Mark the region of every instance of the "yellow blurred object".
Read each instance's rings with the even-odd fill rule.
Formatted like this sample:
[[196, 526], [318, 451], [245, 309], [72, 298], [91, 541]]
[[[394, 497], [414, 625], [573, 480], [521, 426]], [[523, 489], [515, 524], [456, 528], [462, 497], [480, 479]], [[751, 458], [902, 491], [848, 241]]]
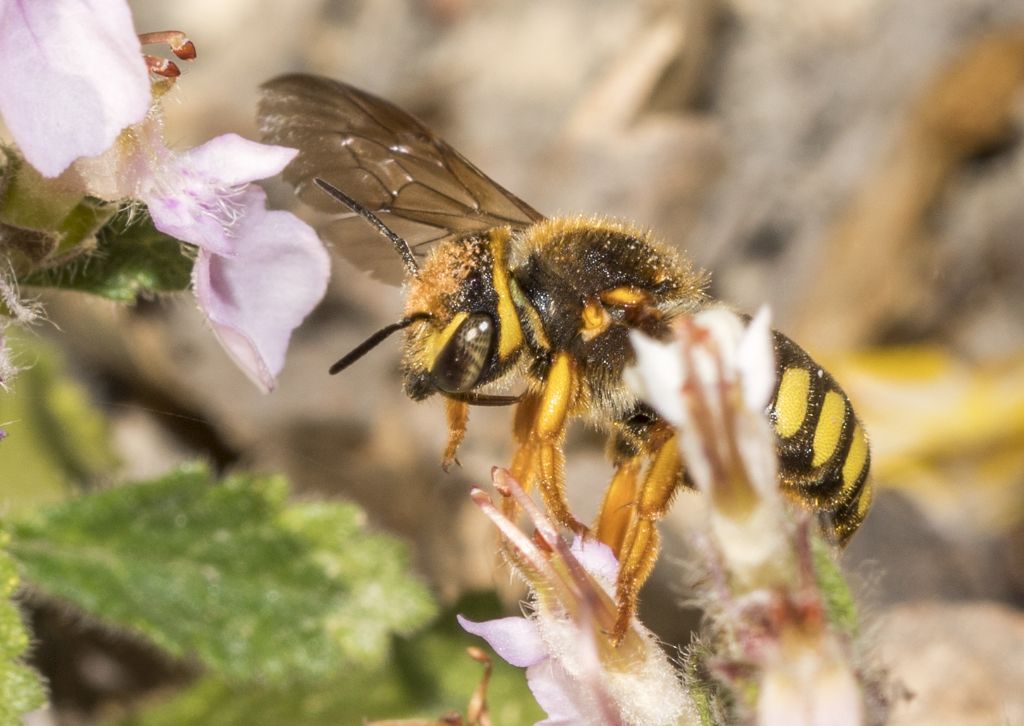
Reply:
[[881, 487], [897, 487], [917, 501], [936, 525], [970, 531], [1005, 529], [1024, 520], [1024, 351], [1008, 359], [970, 364], [941, 349], [921, 346], [874, 350], [838, 359], [831, 366], [865, 423], [871, 442], [872, 476]]

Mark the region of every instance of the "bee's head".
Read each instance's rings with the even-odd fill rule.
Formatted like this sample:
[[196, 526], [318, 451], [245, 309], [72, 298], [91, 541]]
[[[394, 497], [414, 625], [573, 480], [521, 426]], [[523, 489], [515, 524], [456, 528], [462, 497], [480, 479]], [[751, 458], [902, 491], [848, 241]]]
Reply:
[[477, 394], [476, 389], [496, 379], [509, 370], [520, 348], [522, 335], [514, 308], [509, 300], [507, 272], [494, 266], [494, 253], [503, 254], [504, 236], [496, 240], [492, 230], [489, 235], [448, 240], [440, 244], [408, 283], [406, 314], [403, 319], [380, 330], [332, 366], [331, 373], [337, 373], [364, 355], [389, 336], [400, 330], [406, 330], [402, 366], [405, 392], [413, 399], [420, 400], [436, 393], [479, 405], [502, 405], [514, 402], [517, 398]]
[[421, 319], [408, 327], [403, 358], [404, 387], [408, 395], [415, 399], [422, 399], [436, 392], [462, 398], [495, 377], [500, 326], [492, 275], [491, 251], [485, 239], [472, 237], [441, 243], [425, 263], [418, 276], [410, 281], [406, 312], [408, 317], [420, 315]]

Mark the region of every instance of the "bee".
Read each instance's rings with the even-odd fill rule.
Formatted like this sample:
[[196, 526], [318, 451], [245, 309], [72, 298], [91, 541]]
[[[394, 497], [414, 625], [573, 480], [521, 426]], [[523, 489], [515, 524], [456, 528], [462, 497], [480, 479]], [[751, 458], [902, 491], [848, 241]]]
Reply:
[[[450, 465], [464, 436], [471, 405], [514, 405], [512, 474], [526, 489], [536, 486], [551, 517], [579, 534], [590, 530], [573, 516], [565, 496], [563, 442], [568, 423], [581, 419], [608, 433], [608, 454], [615, 468], [592, 533], [612, 548], [619, 559], [617, 638], [625, 633], [660, 546], [656, 524], [687, 481], [673, 429], [626, 387], [621, 373], [635, 358], [627, 335], [633, 329], [665, 340], [672, 319], [714, 304], [705, 292], [708, 276], [673, 249], [632, 225], [596, 218], [548, 218], [490, 179], [413, 117], [385, 100], [335, 80], [295, 73], [264, 84], [258, 119], [265, 140], [300, 150], [283, 175], [303, 202], [329, 217], [320, 232], [356, 265], [386, 282], [407, 284], [404, 317], [375, 333], [331, 367], [330, 373], [339, 373], [397, 331], [404, 331], [402, 373], [405, 392], [415, 401], [441, 395], [446, 407], [448, 438], [441, 464]], [[846, 395], [832, 377], [792, 340], [774, 331], [777, 385], [768, 411], [776, 433], [782, 488], [793, 500], [818, 514], [826, 535], [843, 545], [865, 518], [871, 499], [869, 443]], [[525, 390], [516, 396], [494, 392], [513, 379], [525, 381]]]

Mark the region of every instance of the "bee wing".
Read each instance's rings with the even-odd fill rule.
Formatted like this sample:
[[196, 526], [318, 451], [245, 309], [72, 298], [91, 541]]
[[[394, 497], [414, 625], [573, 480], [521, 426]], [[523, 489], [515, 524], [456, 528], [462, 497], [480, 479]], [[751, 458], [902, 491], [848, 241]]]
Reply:
[[385, 282], [400, 283], [405, 273], [401, 258], [379, 233], [359, 217], [354, 215], [313, 183], [316, 178], [323, 179], [375, 214], [388, 228], [407, 241], [415, 257], [422, 259], [433, 245], [449, 238], [505, 225], [525, 226], [544, 218], [537, 211], [487, 177], [461, 155], [413, 117], [386, 101], [341, 82], [311, 75], [291, 74], [264, 83], [259, 108], [259, 125], [266, 141], [300, 150], [283, 175], [303, 202], [331, 217], [320, 231], [346, 258]]

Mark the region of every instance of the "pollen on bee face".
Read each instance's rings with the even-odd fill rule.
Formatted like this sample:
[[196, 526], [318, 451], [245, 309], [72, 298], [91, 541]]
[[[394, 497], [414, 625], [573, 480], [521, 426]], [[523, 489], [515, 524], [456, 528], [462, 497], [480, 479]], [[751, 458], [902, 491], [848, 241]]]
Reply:
[[406, 314], [422, 311], [436, 312], [447, 309], [451, 300], [458, 294], [473, 271], [479, 267], [481, 256], [487, 253], [476, 240], [453, 240], [438, 245], [422, 266], [418, 276], [410, 280], [406, 308]]

